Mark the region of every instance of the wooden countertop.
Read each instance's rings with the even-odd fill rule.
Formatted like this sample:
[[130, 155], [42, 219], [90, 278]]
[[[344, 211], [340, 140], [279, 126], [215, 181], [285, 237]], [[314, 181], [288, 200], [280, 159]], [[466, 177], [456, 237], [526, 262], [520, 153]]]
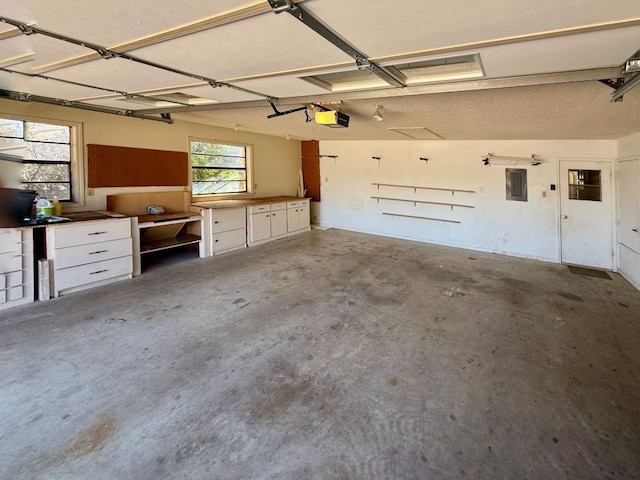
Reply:
[[293, 196], [276, 196], [272, 197], [263, 197], [242, 199], [224, 200], [216, 200], [205, 202], [196, 202], [191, 204], [191, 207], [213, 209], [221, 209], [234, 208], [269, 203], [305, 200], [305, 198]]

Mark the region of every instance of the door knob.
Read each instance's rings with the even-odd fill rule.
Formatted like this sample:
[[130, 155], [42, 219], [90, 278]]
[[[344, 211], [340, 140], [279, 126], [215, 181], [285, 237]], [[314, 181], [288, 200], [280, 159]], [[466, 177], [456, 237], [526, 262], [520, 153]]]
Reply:
[[568, 219], [568, 216], [566, 215], [562, 215], [562, 219]]

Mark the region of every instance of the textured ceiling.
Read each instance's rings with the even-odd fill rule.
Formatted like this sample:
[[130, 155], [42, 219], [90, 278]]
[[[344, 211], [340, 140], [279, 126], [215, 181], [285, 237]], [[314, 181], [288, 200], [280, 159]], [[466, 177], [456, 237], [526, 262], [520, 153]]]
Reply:
[[[186, 114], [174, 114], [175, 118], [213, 124], [231, 128], [237, 123], [240, 129], [305, 140], [354, 139], [405, 140], [409, 138], [389, 129], [404, 127], [424, 127], [432, 132], [435, 138], [454, 140], [511, 139], [594, 139], [617, 138], [640, 131], [640, 88], [625, 95], [624, 102], [609, 102], [610, 88], [598, 82], [571, 83], [434, 94], [419, 96], [403, 96], [374, 100], [368, 99], [343, 102], [342, 109], [350, 115], [349, 128], [331, 128], [311, 122], [306, 123], [303, 111], [276, 118], [265, 119], [272, 112], [269, 107], [221, 110]], [[383, 122], [376, 122], [372, 118], [377, 103], [383, 105]]]
[[[288, 13], [274, 14], [266, 0], [224, 0], [213, 2], [182, 0], [171, 2], [115, 0], [107, 1], [0, 0], [0, 17], [10, 22], [0, 25], [0, 90], [50, 97], [64, 103], [80, 102], [157, 118], [160, 112], [153, 98], [143, 102], [140, 97], [179, 92], [216, 101], [212, 107], [161, 107], [175, 118], [299, 139], [409, 139], [390, 128], [420, 129], [420, 138], [470, 139], [524, 139], [617, 138], [640, 130], [640, 93], [633, 90], [621, 102], [609, 103], [611, 89], [596, 80], [620, 77], [620, 66], [640, 48], [640, 1], [620, 0], [614, 6], [598, 0], [577, 0], [573, 2], [513, 0], [438, 2], [415, 0], [392, 2], [380, 0], [303, 0], [299, 4], [371, 60], [383, 65], [471, 53], [478, 54], [485, 76], [480, 80], [341, 94], [331, 93], [300, 78], [308, 75], [357, 69], [352, 58]], [[267, 96], [283, 111], [316, 102], [341, 101], [341, 109], [351, 117], [349, 129], [333, 129], [305, 121], [303, 111], [267, 120], [274, 111], [267, 101]], [[144, 60], [147, 65], [122, 58], [102, 59], [94, 50], [45, 36], [46, 32], [24, 35], [10, 24], [15, 21]], [[371, 121], [375, 105], [383, 105], [384, 122]], [[232, 85], [213, 88], [208, 83], [209, 79]]]

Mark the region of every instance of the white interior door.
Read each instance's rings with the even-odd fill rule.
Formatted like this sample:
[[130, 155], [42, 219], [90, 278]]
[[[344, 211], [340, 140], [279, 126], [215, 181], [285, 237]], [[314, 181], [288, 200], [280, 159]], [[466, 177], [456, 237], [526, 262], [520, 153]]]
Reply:
[[640, 160], [636, 160], [620, 162], [619, 167], [619, 224], [619, 242], [635, 252], [640, 254], [640, 191], [637, 186], [640, 178]]
[[613, 248], [611, 182], [611, 161], [560, 161], [561, 225], [561, 262], [566, 263], [612, 270], [613, 266]]

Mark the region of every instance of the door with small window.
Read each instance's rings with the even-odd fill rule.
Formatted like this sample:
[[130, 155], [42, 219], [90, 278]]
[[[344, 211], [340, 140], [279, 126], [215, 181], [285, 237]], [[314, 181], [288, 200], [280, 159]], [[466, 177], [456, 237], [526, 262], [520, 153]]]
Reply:
[[560, 161], [561, 259], [564, 263], [611, 270], [613, 266], [613, 225], [611, 191], [611, 161]]

